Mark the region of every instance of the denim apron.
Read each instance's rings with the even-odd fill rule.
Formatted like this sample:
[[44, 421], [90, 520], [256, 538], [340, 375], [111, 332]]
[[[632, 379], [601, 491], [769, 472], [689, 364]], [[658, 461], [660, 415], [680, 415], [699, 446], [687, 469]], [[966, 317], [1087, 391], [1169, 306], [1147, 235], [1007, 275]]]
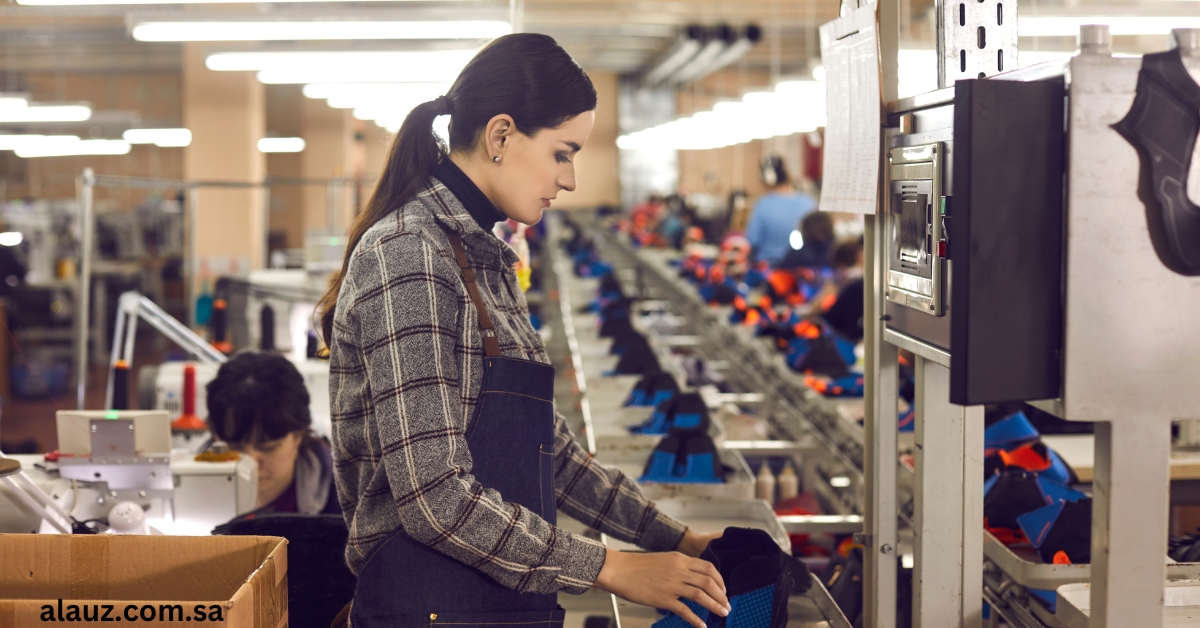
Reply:
[[[557, 606], [557, 594], [521, 593], [502, 585], [470, 564], [462, 563], [416, 541], [399, 529], [377, 546], [360, 571], [350, 616], [352, 628], [423, 627], [530, 626], [536, 628], [561, 627], [565, 613]], [[501, 356], [492, 323], [481, 298], [460, 237], [446, 230], [469, 294], [477, 310], [485, 351], [483, 376], [477, 404], [466, 437], [473, 462], [472, 475], [485, 487], [498, 491], [506, 502], [519, 504], [554, 525], [556, 514], [553, 468], [553, 392], [554, 368], [546, 364]]]

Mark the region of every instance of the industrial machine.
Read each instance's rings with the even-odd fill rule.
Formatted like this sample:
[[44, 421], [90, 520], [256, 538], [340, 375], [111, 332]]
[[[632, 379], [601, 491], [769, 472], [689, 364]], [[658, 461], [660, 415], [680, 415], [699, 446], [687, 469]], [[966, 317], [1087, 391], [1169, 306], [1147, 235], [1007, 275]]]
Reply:
[[81, 524], [95, 532], [94, 522], [105, 522], [112, 507], [124, 503], [136, 504], [143, 512], [151, 533], [206, 535], [217, 525], [255, 508], [257, 495], [257, 465], [248, 457], [213, 462], [199, 461], [193, 453], [171, 450], [170, 420], [163, 411], [59, 411], [57, 421], [60, 448], [56, 459], [35, 454], [10, 457], [20, 462], [22, 478], [19, 482], [0, 484], [0, 532], [70, 532]]

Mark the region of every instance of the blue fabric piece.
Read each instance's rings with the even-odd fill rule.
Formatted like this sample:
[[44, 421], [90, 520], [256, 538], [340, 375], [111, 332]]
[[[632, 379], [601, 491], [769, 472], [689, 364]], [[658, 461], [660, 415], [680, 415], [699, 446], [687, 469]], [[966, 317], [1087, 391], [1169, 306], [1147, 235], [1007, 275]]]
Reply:
[[726, 620], [726, 628], [768, 628], [771, 624], [775, 588], [774, 584], [745, 593], [729, 597], [731, 610]]
[[661, 390], [656, 392], [653, 398], [645, 405], [656, 406], [670, 400], [674, 397], [675, 392], [671, 390]]
[[1064, 461], [1053, 449], [1047, 448], [1048, 456], [1050, 463], [1050, 467], [1040, 472], [1038, 475], [1050, 478], [1064, 484], [1070, 484], [1070, 472]]
[[1051, 613], [1056, 613], [1057, 595], [1054, 590], [1048, 590], [1028, 589], [1028, 593], [1037, 599], [1045, 605]]
[[1065, 502], [1058, 502], [1052, 505], [1046, 506], [1017, 517], [1017, 521], [1022, 531], [1035, 548], [1040, 548], [1051, 528], [1065, 507]]
[[1074, 502], [1087, 497], [1085, 493], [1071, 488], [1043, 475], [1039, 475], [1036, 480], [1038, 486], [1046, 500], [1047, 506], [1061, 502]]
[[634, 389], [627, 398], [623, 405], [628, 406], [643, 406], [652, 405], [647, 403], [647, 398], [646, 391]]
[[902, 433], [914, 432], [915, 428], [915, 406], [911, 406], [907, 412], [899, 416], [898, 425], [898, 431]]
[[856, 364], [858, 358], [855, 352], [856, 344], [844, 338], [827, 327], [827, 332], [834, 338], [837, 349], [843, 359], [848, 366], [852, 366]]
[[785, 356], [785, 360], [793, 369], [803, 362], [808, 353], [811, 349], [810, 343], [804, 338], [795, 338], [789, 341]]
[[757, 260], [765, 260], [777, 265], [791, 249], [790, 236], [793, 231], [798, 229], [801, 219], [806, 215], [816, 209], [816, 202], [811, 196], [798, 192], [789, 194], [768, 193], [759, 198], [754, 207], [746, 229], [746, 236], [756, 254]]
[[986, 497], [989, 492], [996, 484], [1000, 477], [1000, 473], [995, 473], [989, 478], [985, 481], [984, 486], [984, 497]]
[[702, 414], [677, 414], [674, 418], [672, 425], [672, 427], [682, 429], [693, 429], [699, 427], [702, 421]]
[[638, 434], [659, 434], [664, 435], [668, 433], [668, 424], [666, 414], [660, 410], [656, 410], [646, 422], [628, 428], [631, 433]]
[[647, 470], [638, 480], [638, 482], [656, 482], [665, 483], [678, 481], [675, 476], [675, 456], [667, 452], [653, 451]]
[[714, 466], [715, 462], [712, 454], [708, 453], [702, 454], [692, 454], [687, 456], [686, 465], [683, 475], [674, 481], [685, 483], [721, 483], [720, 479], [714, 476]]
[[985, 449], [1002, 448], [1020, 444], [1037, 438], [1041, 436], [1023, 412], [1019, 411], [985, 429]]
[[[669, 612], [665, 617], [652, 624], [652, 628], [693, 628], [691, 624], [673, 612]], [[691, 600], [681, 598], [682, 602], [703, 621], [707, 624], [710, 618], [710, 612], [695, 602]]]

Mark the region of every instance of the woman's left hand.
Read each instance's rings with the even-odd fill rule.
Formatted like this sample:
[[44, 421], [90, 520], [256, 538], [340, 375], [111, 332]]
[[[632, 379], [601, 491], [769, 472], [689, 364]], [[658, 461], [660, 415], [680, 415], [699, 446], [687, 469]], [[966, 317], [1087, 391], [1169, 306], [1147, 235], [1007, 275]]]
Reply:
[[697, 533], [688, 528], [675, 550], [690, 557], [699, 557], [701, 553], [705, 550], [709, 542], [722, 536], [723, 531], [708, 533]]

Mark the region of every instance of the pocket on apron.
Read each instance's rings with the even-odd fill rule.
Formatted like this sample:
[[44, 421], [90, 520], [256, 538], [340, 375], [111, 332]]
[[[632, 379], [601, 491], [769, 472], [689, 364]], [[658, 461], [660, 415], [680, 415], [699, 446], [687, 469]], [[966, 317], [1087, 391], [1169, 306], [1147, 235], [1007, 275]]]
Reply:
[[558, 606], [555, 610], [531, 611], [489, 612], [453, 612], [431, 613], [429, 621], [429, 628], [441, 626], [449, 628], [477, 628], [489, 626], [528, 626], [532, 628], [559, 628], [563, 625], [565, 617], [565, 610]]
[[539, 478], [542, 506], [540, 516], [552, 525], [556, 525], [556, 497], [554, 477], [554, 457], [553, 446], [541, 445], [539, 449]]

